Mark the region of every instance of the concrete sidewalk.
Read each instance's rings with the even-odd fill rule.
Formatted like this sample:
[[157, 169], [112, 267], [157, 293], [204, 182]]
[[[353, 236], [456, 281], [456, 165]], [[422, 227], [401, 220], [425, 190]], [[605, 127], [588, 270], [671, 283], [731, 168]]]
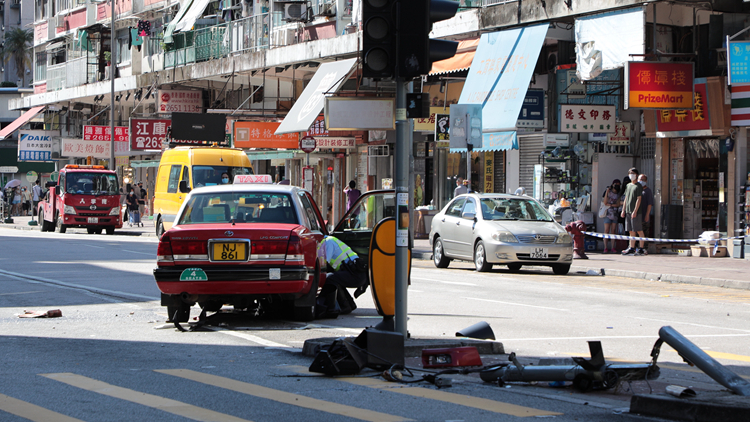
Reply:
[[[148, 217], [144, 217], [141, 221], [143, 223], [143, 227], [130, 227], [127, 223], [121, 228], [115, 230], [115, 235], [142, 236], [146, 236], [155, 237], [155, 222]], [[14, 223], [5, 223], [0, 220], [0, 228], [10, 228], [18, 230], [40, 230], [40, 225], [28, 225], [31, 220], [37, 221], [36, 217], [24, 216], [17, 216], [12, 218]], [[84, 228], [68, 228], [66, 233], [80, 233], [87, 234], [87, 230]]]
[[[603, 254], [599, 252], [587, 253], [589, 260], [576, 259], [573, 263], [570, 273], [585, 272], [592, 269], [598, 272], [604, 269], [605, 275], [645, 279], [657, 281], [705, 285], [711, 286], [750, 290], [750, 260], [727, 257], [721, 258], [711, 257], [692, 257], [662, 254], [652, 254], [644, 256], [623, 256], [619, 254]], [[428, 240], [415, 238], [412, 256], [417, 259], [432, 260], [432, 252]]]

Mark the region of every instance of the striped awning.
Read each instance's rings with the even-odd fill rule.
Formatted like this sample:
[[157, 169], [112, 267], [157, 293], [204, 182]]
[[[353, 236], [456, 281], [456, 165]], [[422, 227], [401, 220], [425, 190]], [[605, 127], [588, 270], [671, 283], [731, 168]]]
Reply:
[[731, 126], [750, 126], [750, 84], [733, 84], [731, 87]]

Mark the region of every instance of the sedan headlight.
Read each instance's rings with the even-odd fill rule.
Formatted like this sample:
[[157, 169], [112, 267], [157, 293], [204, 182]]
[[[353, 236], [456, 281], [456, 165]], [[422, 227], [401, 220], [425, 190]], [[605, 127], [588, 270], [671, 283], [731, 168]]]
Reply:
[[76, 214], [75, 208], [73, 206], [65, 205], [63, 210], [64, 214]]
[[118, 207], [113, 207], [110, 212], [109, 215], [112, 216], [119, 215], [120, 211], [120, 208]]
[[493, 240], [505, 243], [517, 243], [518, 241], [515, 236], [511, 233], [507, 231], [497, 231], [491, 234], [491, 236]]
[[567, 233], [562, 233], [558, 235], [556, 243], [563, 244], [572, 243], [572, 237]]

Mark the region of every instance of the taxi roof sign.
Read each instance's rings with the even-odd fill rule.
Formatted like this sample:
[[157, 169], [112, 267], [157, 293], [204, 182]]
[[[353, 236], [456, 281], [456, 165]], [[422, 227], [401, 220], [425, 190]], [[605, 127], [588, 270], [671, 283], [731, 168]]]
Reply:
[[234, 176], [233, 184], [268, 184], [272, 183], [272, 179], [270, 175], [267, 174], [263, 175], [238, 175]]

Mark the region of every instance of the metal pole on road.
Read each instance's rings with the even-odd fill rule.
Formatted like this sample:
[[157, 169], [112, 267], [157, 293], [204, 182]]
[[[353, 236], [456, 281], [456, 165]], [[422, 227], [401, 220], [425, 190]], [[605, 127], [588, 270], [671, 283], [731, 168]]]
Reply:
[[395, 285], [395, 331], [401, 333], [406, 340], [408, 335], [407, 326], [408, 313], [407, 308], [408, 263], [409, 217], [409, 149], [411, 145], [411, 137], [410, 124], [406, 117], [406, 94], [409, 84], [401, 78], [396, 78], [396, 123], [395, 176], [396, 204], [397, 208], [396, 217]]

